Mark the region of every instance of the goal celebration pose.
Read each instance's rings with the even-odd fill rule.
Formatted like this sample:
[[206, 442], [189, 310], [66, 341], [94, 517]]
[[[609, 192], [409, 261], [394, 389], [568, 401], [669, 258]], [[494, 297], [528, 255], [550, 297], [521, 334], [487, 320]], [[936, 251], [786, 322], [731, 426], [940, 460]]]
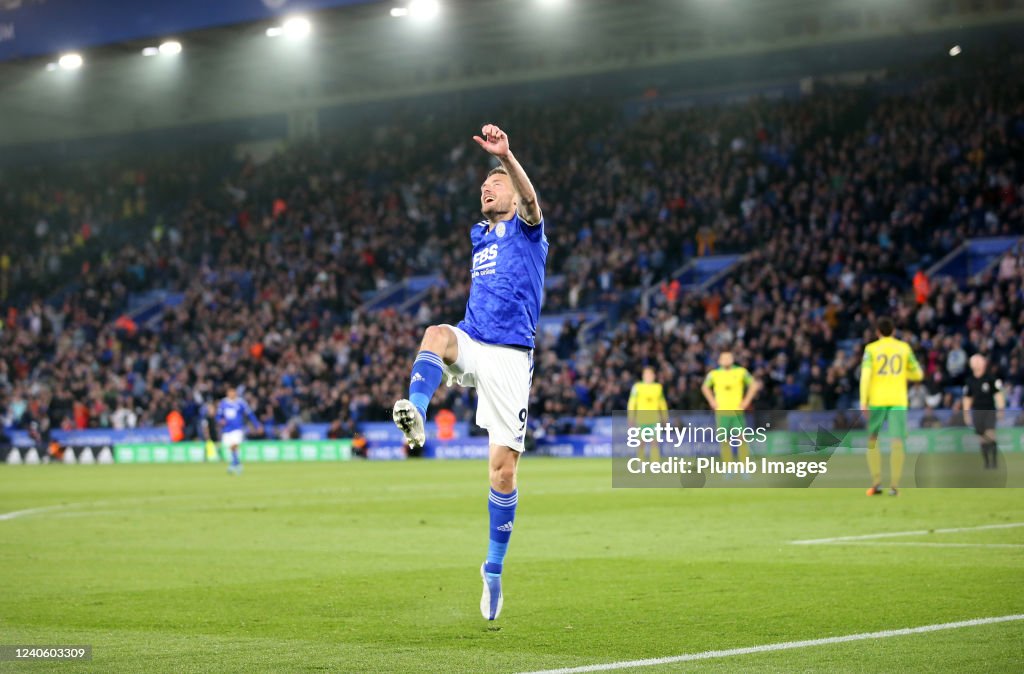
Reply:
[[464, 320], [457, 325], [428, 326], [412, 368], [408, 398], [395, 402], [393, 418], [411, 446], [422, 447], [425, 442], [424, 423], [429, 402], [446, 373], [448, 384], [477, 387], [476, 423], [489, 433], [489, 547], [481, 572], [483, 586], [480, 610], [487, 620], [497, 619], [503, 604], [501, 577], [518, 501], [516, 472], [519, 455], [523, 450], [533, 365], [534, 337], [542, 303], [548, 247], [543, 218], [535, 190], [510, 149], [507, 133], [490, 123], [473, 139], [502, 164], [490, 171], [481, 187], [481, 208], [484, 218], [469, 231], [473, 248], [470, 292]]

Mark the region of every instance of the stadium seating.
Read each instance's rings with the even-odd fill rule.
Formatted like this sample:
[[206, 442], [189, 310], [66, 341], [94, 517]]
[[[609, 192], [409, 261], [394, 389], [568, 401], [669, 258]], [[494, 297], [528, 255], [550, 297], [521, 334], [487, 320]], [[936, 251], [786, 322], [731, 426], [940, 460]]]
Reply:
[[[827, 90], [797, 99], [676, 110], [656, 108], [628, 124], [619, 102], [506, 111], [504, 123], [542, 198], [551, 242], [545, 311], [568, 318], [561, 332], [542, 339], [531, 402], [533, 421], [551, 432], [567, 422], [624, 408], [629, 389], [643, 364], [656, 364], [671, 407], [702, 408], [699, 385], [717, 349], [735, 344], [738, 356], [767, 386], [757, 405], [767, 408], [847, 408], [855, 404], [859, 344], [870, 337], [873, 316], [892, 313], [914, 342], [929, 379], [912, 393], [913, 405], [953, 406], [965, 353], [988, 352], [1005, 375], [1018, 405], [1024, 383], [1024, 252], [1012, 243], [1024, 230], [1024, 82], [930, 77], [910, 85]], [[474, 119], [393, 121], [395, 132], [294, 147], [264, 163], [234, 160], [224, 148], [64, 167], [60, 172], [27, 168], [15, 177], [21, 196], [2, 224], [21, 233], [2, 244], [11, 261], [0, 350], [0, 412], [5, 428], [36, 429], [159, 425], [174, 408], [194, 422], [202, 400], [220, 395], [225, 384], [242, 385], [261, 419], [285, 431], [298, 420], [355, 422], [387, 419], [389, 407], [405, 390], [409, 364], [425, 324], [460, 320], [468, 290], [469, 225], [478, 219], [477, 189], [488, 164], [454, 129], [473, 129]], [[982, 268], [935, 279], [922, 302], [910, 288], [916, 271], [942, 270], [970, 238], [1007, 237]], [[465, 419], [473, 410], [472, 392], [440, 390], [436, 399]], [[736, 254], [707, 274], [679, 270], [699, 256]]]

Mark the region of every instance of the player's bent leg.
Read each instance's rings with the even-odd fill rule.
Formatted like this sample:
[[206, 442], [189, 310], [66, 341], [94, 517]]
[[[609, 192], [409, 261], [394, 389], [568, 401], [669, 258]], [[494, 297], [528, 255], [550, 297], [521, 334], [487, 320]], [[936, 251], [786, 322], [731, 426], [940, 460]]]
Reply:
[[503, 564], [512, 532], [518, 500], [516, 485], [516, 471], [520, 453], [506, 446], [491, 444], [489, 457], [490, 489], [488, 502], [489, 524], [489, 540], [486, 560], [481, 568], [483, 587], [480, 606], [483, 618], [494, 621], [499, 615], [503, 605], [501, 578]]
[[458, 339], [450, 327], [445, 325], [434, 325], [426, 328], [420, 347], [420, 351], [428, 351], [437, 354], [447, 363], [453, 363], [457, 361], [459, 353], [458, 348]]
[[489, 454], [489, 470], [491, 487], [502, 494], [507, 494], [516, 490], [516, 473], [520, 453], [506, 446], [491, 444]]
[[409, 398], [397, 401], [393, 409], [393, 420], [411, 446], [423, 447], [425, 443], [424, 425], [430, 400], [442, 381], [445, 363], [454, 363], [458, 357], [458, 340], [451, 328], [442, 325], [428, 327], [425, 331], [420, 350], [415, 359], [410, 377]]

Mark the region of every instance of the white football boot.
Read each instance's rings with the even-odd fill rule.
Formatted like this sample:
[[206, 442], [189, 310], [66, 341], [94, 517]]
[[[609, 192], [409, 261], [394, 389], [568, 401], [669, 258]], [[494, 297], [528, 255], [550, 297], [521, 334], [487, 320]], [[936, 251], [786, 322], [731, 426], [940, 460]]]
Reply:
[[500, 575], [494, 576], [486, 574], [484, 570], [485, 566], [481, 565], [480, 571], [483, 582], [483, 591], [480, 604], [481, 613], [484, 618], [490, 621], [497, 619], [502, 609], [503, 603], [503, 598]]
[[425, 445], [425, 439], [424, 420], [412, 402], [406, 399], [401, 399], [395, 403], [393, 410], [393, 419], [396, 425], [402, 432], [410, 446], [421, 448]]

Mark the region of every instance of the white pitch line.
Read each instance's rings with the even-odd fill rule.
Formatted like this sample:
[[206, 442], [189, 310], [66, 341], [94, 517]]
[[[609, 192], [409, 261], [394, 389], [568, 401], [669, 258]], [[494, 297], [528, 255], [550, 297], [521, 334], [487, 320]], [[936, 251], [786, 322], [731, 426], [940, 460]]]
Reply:
[[880, 639], [1007, 622], [1024, 620], [1024, 613], [1004, 616], [974, 619], [909, 628], [887, 630], [808, 640], [784, 642], [747, 647], [687, 654], [675, 656], [589, 665], [575, 667], [534, 671], [526, 674], [575, 674], [652, 666], [770, 652], [858, 641]]
[[49, 506], [27, 509], [5, 513], [0, 513], [0, 521], [12, 520], [20, 517], [72, 507], [73, 507], [77, 504], [66, 504], [60, 505]]
[[1000, 543], [955, 543], [908, 541], [849, 541], [835, 543], [839, 545], [847, 544], [852, 545], [879, 546], [941, 547], [962, 548], [978, 547], [983, 548], [1024, 548], [1024, 544]]
[[862, 540], [908, 536], [953, 533], [997, 529], [1024, 527], [1024, 521], [1015, 523], [1009, 523], [985, 525], [970, 527], [963, 527], [927, 530], [920, 530], [847, 536], [817, 539], [800, 540], [790, 541], [796, 545], [810, 545]]

